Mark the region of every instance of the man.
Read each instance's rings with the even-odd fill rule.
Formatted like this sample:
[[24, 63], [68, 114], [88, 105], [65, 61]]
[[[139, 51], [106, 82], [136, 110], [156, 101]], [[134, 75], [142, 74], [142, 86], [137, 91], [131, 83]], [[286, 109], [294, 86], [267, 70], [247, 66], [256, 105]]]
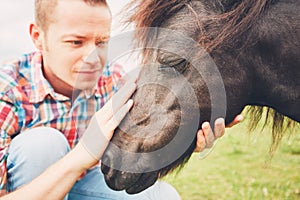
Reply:
[[[76, 199], [149, 199], [149, 194], [157, 193], [159, 200], [168, 190], [173, 191], [174, 196], [178, 195], [171, 186], [167, 186], [159, 191], [159, 183], [137, 195], [129, 195], [122, 191], [112, 191], [106, 185], [99, 166], [95, 166], [99, 161], [114, 131], [133, 104], [132, 100], [128, 100], [136, 88], [135, 80], [129, 81], [112, 97], [116, 91], [118, 81], [121, 77], [121, 66], [107, 66], [107, 45], [110, 36], [111, 14], [105, 0], [35, 0], [35, 23], [30, 24], [30, 35], [38, 51], [25, 55], [20, 59], [2, 66], [0, 70], [0, 92], [1, 176], [2, 189], [12, 193], [3, 197], [9, 199], [59, 199], [63, 198]], [[224, 121], [217, 120], [214, 135], [208, 123], [204, 123], [203, 130], [198, 131], [197, 151], [201, 151], [206, 147], [211, 146], [215, 138], [222, 136], [224, 132]], [[105, 105], [109, 98], [110, 102]]]

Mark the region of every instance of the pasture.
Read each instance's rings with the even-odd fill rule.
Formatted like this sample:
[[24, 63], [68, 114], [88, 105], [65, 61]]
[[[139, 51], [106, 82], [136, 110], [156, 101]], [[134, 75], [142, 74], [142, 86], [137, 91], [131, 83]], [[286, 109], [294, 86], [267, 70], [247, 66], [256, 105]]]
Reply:
[[184, 200], [258, 200], [262, 199], [279, 200], [293, 200], [300, 199], [300, 128], [297, 126], [290, 137], [284, 137], [276, 152], [271, 160], [269, 158], [269, 148], [271, 141], [270, 127], [266, 127], [261, 133], [262, 124], [250, 134], [247, 131], [247, 117], [246, 113], [244, 122], [226, 130], [226, 135], [222, 137], [210, 154], [205, 159], [199, 159], [198, 153], [194, 153], [188, 163], [178, 172], [174, 172], [163, 179], [172, 184], [178, 191]]

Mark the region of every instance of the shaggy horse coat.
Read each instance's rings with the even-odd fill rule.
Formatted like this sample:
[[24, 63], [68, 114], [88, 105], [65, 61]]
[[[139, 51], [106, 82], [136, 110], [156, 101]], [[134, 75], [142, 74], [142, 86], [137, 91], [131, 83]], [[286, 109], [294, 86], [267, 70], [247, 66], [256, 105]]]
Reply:
[[273, 150], [276, 146], [287, 128], [300, 119], [300, 0], [214, 0], [210, 1], [202, 0], [136, 0], [128, 7], [136, 13], [128, 20], [136, 25], [136, 36], [139, 45], [144, 48], [143, 55], [144, 65], [141, 71], [138, 82], [139, 87], [133, 97], [135, 103], [133, 108], [116, 131], [112, 140], [102, 159], [102, 169], [107, 183], [112, 189], [119, 190], [125, 189], [128, 193], [137, 193], [152, 185], [156, 180], [186, 162], [194, 150], [196, 142], [196, 132], [202, 123], [208, 120], [212, 122], [219, 117], [224, 117], [227, 124], [249, 104], [251, 108], [250, 113], [254, 117], [251, 124], [253, 128], [262, 115], [263, 107], [267, 107], [267, 118], [273, 118]]

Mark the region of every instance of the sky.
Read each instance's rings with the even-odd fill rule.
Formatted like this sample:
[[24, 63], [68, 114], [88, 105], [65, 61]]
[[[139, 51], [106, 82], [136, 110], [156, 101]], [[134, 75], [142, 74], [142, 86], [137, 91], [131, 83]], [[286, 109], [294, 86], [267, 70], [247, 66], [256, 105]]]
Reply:
[[[20, 56], [21, 54], [35, 50], [35, 48], [32, 43], [29, 34], [29, 23], [33, 21], [34, 17], [34, 0], [1, 0], [0, 7], [0, 11], [1, 15], [0, 20], [0, 62]], [[113, 16], [112, 32], [112, 36], [116, 35], [121, 31], [119, 22], [122, 16], [119, 14], [122, 9], [130, 0], [106, 0], [110, 6]]]

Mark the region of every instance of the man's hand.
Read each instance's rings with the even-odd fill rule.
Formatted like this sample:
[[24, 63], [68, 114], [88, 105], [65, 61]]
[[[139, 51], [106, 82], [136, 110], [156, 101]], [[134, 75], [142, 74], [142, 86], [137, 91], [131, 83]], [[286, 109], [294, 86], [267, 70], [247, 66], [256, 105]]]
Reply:
[[[221, 137], [223, 136], [225, 132], [225, 123], [223, 118], [219, 118], [215, 121], [214, 126], [214, 133], [209, 123], [210, 122], [204, 122], [202, 125], [202, 129], [200, 129], [197, 133], [197, 140], [196, 147], [194, 151], [195, 152], [201, 152], [206, 148], [211, 148], [216, 140], [216, 139]], [[241, 115], [237, 115], [233, 121], [229, 124], [226, 127], [231, 127], [239, 123], [243, 120], [243, 116]]]
[[134, 80], [128, 81], [126, 83], [100, 110], [95, 113], [90, 122], [88, 127], [79, 142], [85, 149], [94, 161], [99, 161], [107, 146], [112, 136], [114, 131], [119, 124], [125, 116], [129, 111], [133, 104], [133, 100], [128, 100], [135, 90], [136, 86], [135, 79]]

